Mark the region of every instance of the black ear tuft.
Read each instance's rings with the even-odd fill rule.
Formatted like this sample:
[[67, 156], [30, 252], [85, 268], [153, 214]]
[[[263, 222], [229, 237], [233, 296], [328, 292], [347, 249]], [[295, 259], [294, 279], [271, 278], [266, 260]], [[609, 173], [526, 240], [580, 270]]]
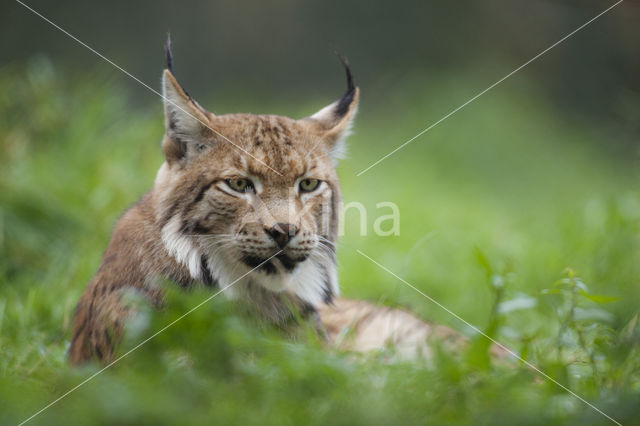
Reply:
[[348, 59], [344, 56], [338, 52], [335, 52], [345, 68], [346, 75], [347, 79], [348, 88], [347, 89], [347, 93], [353, 92], [355, 90], [355, 86], [353, 81], [353, 77]]
[[164, 47], [166, 60], [167, 69], [173, 74], [173, 55], [171, 49], [171, 40], [170, 33], [167, 33], [167, 39], [166, 43]]
[[355, 92], [355, 87], [352, 72], [347, 58], [342, 55], [336, 51], [335, 53], [338, 57], [342, 63], [345, 69], [347, 80], [347, 90], [340, 100], [336, 109], [336, 114], [340, 117], [346, 114], [353, 100]]

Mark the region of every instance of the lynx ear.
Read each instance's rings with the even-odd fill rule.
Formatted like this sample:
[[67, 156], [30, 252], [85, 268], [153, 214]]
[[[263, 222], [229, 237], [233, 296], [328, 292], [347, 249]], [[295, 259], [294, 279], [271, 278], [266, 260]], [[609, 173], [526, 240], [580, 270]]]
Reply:
[[170, 162], [182, 159], [201, 149], [206, 141], [203, 140], [203, 135], [210, 125], [209, 114], [190, 97], [179, 84], [169, 69], [166, 69], [163, 74], [163, 91], [165, 115], [165, 138], [163, 142], [163, 149], [166, 159]]
[[172, 72], [172, 56], [170, 48], [170, 39], [165, 48], [168, 68], [163, 72], [163, 92], [165, 115], [165, 137], [163, 143], [163, 150], [167, 161], [171, 162], [181, 160], [189, 157], [202, 149], [207, 142], [203, 137], [207, 129], [211, 126], [210, 121], [212, 114], [208, 112], [192, 99], [177, 81]]
[[345, 58], [339, 56], [345, 68], [347, 80], [347, 91], [340, 99], [323, 108], [311, 116], [301, 120], [309, 124], [317, 135], [323, 139], [330, 155], [334, 162], [343, 157], [346, 150], [345, 141], [348, 136], [357, 111], [359, 96], [359, 89], [354, 85], [353, 78], [349, 64]]

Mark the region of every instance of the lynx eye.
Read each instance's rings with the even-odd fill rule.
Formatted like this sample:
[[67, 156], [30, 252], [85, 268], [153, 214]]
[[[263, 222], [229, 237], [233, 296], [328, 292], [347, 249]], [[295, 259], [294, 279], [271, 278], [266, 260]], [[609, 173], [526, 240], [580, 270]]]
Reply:
[[227, 185], [232, 189], [239, 192], [246, 192], [254, 187], [252, 183], [249, 179], [243, 178], [235, 178], [226, 180]]
[[306, 179], [301, 180], [299, 184], [300, 190], [303, 192], [309, 192], [313, 191], [319, 187], [320, 181], [317, 179], [310, 178], [306, 178]]

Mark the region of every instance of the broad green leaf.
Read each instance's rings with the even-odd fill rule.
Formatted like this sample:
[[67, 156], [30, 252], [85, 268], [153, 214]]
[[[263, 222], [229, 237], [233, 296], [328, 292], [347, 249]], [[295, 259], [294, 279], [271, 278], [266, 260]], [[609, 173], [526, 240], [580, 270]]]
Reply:
[[574, 312], [574, 316], [576, 320], [587, 321], [591, 321], [611, 323], [615, 320], [615, 316], [610, 312], [602, 309], [596, 308], [575, 308]]
[[498, 312], [502, 314], [514, 311], [528, 309], [532, 308], [537, 306], [537, 299], [529, 296], [523, 295], [518, 296], [518, 297], [502, 302], [498, 305]]
[[586, 298], [598, 304], [602, 304], [614, 302], [619, 300], [619, 298], [618, 297], [602, 295], [590, 294], [585, 291], [580, 291], [580, 294]]

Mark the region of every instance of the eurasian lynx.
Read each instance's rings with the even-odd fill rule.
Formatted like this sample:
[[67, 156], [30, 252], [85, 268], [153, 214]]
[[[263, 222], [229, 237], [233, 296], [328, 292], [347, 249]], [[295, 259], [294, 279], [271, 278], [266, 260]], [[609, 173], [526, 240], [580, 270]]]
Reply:
[[347, 91], [340, 99], [308, 117], [300, 119], [271, 115], [236, 114], [216, 115], [206, 110], [190, 97], [173, 76], [171, 51], [167, 48], [168, 69], [163, 73], [163, 87], [166, 131], [162, 144], [165, 160], [157, 175], [154, 188], [119, 219], [99, 270], [89, 284], [76, 309], [73, 338], [69, 355], [71, 363], [76, 364], [95, 358], [104, 363], [112, 359], [130, 310], [120, 301], [124, 292], [134, 290], [158, 306], [162, 301], [162, 292], [156, 284], [159, 278], [168, 278], [184, 288], [200, 282], [206, 286], [223, 288], [227, 297], [244, 301], [266, 320], [281, 324], [292, 318], [292, 307], [315, 322], [321, 335], [343, 348], [365, 351], [393, 344], [411, 356], [424, 350], [427, 338], [433, 335], [460, 342], [461, 336], [446, 327], [428, 325], [405, 311], [378, 307], [368, 302], [339, 299], [335, 254], [338, 224], [338, 207], [341, 197], [335, 166], [344, 150], [344, 143], [357, 109], [359, 94], [346, 61]]

